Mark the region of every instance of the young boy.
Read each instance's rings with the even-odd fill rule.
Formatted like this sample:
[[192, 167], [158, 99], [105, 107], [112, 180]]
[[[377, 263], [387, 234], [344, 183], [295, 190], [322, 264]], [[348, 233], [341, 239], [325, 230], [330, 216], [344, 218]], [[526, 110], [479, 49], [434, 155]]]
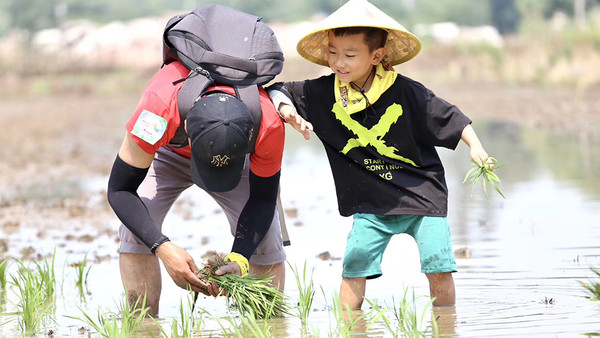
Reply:
[[349, 233], [344, 257], [340, 301], [356, 310], [361, 307], [365, 293], [366, 279], [376, 278], [382, 275], [380, 264], [386, 247], [392, 235], [406, 232], [415, 238], [419, 249], [422, 270], [429, 280], [431, 297], [435, 299], [434, 305], [454, 305], [455, 289], [452, 274], [456, 270], [447, 215], [447, 188], [442, 164], [435, 148], [439, 146], [455, 149], [461, 139], [469, 146], [471, 158], [481, 164], [488, 158], [466, 116], [456, 107], [441, 99], [421, 84], [395, 72], [391, 66], [410, 60], [419, 53], [421, 42], [401, 25], [365, 0], [351, 0], [320, 23], [317, 29], [300, 40], [297, 50], [308, 61], [332, 68], [333, 74], [311, 80], [275, 84], [270, 89], [270, 95], [283, 117], [308, 139], [310, 131], [314, 131], [324, 145], [333, 173], [340, 214], [344, 216], [354, 215], [353, 229]]

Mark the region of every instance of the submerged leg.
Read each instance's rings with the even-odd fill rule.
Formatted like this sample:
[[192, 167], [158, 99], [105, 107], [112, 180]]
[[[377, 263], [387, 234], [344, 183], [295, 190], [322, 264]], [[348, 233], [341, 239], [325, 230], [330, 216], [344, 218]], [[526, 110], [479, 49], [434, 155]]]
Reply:
[[360, 278], [343, 278], [340, 290], [339, 296], [342, 307], [345, 309], [348, 307], [352, 310], [357, 310], [361, 308], [364, 299], [366, 286], [366, 277]]
[[254, 276], [258, 276], [265, 275], [268, 277], [273, 275], [273, 279], [270, 284], [273, 287], [278, 287], [282, 291], [284, 290], [285, 282], [285, 266], [283, 262], [271, 265], [262, 265], [250, 264], [250, 274]]
[[449, 271], [444, 273], [430, 273], [426, 274], [429, 281], [430, 290], [430, 294], [431, 298], [435, 298], [433, 305], [440, 306], [455, 305], [455, 287], [452, 275]]
[[161, 279], [160, 266], [157, 257], [151, 254], [139, 254], [121, 253], [119, 257], [119, 261], [121, 276], [128, 300], [130, 306], [133, 307], [140, 296], [141, 298], [138, 307], [143, 300], [144, 295], [146, 295], [146, 306], [150, 308], [148, 314], [154, 317], [158, 316], [160, 295], [161, 291]]

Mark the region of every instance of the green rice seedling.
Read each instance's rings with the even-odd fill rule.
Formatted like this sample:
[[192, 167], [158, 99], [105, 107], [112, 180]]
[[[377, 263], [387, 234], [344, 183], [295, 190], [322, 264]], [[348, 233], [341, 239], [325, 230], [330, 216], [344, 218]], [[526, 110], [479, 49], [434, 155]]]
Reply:
[[[403, 336], [417, 337], [432, 336], [439, 337], [439, 332], [437, 323], [433, 317], [433, 303], [435, 299], [431, 299], [424, 308], [421, 316], [417, 316], [416, 299], [413, 291], [412, 302], [408, 302], [407, 289], [405, 289], [404, 296], [398, 308], [393, 297], [392, 300], [394, 304], [393, 311], [395, 318], [398, 323], [398, 327]], [[431, 324], [422, 330], [422, 328], [427, 317], [428, 311], [431, 315]]]
[[54, 308], [53, 293], [49, 294], [50, 290], [54, 289], [43, 284], [48, 284], [47, 275], [43, 277], [38, 272], [25, 267], [20, 261], [17, 275], [12, 277], [11, 284], [17, 289], [19, 301], [15, 306], [17, 311], [19, 325], [25, 334], [33, 334], [37, 332], [45, 321], [50, 315]]
[[216, 275], [215, 273], [220, 267], [224, 265], [223, 257], [215, 253], [212, 253], [207, 256], [205, 266], [197, 272], [198, 277], [208, 283], [216, 282], [222, 290], [221, 293], [227, 297], [227, 301], [230, 306], [234, 304], [238, 311], [243, 315], [258, 319], [267, 319], [277, 317], [281, 317], [289, 312], [285, 295], [278, 288], [274, 288], [269, 285], [273, 278], [264, 276], [254, 277], [248, 274], [243, 276], [239, 276], [234, 274]]
[[227, 321], [231, 326], [231, 328], [226, 328], [219, 320], [218, 322], [222, 330], [222, 334], [226, 337], [244, 338], [248, 337], [261, 338], [273, 338], [272, 329], [267, 320], [261, 320], [251, 317], [239, 316], [239, 324], [233, 317], [227, 317]]
[[50, 260], [46, 259], [40, 262], [35, 262], [37, 273], [40, 278], [40, 282], [39, 287], [45, 289], [45, 295], [48, 300], [54, 300], [56, 285], [55, 266], [55, 262], [56, 252], [54, 252]]
[[3, 291], [6, 289], [7, 281], [7, 277], [6, 273], [8, 264], [8, 260], [4, 258], [3, 258], [1, 259], [0, 260], [0, 290]]
[[193, 316], [194, 298], [194, 294], [190, 292], [187, 298], [187, 307], [184, 308], [183, 300], [180, 300], [180, 305], [179, 309], [180, 315], [180, 323], [174, 318], [171, 328], [171, 335], [167, 334], [161, 325], [155, 320], [155, 323], [161, 332], [165, 337], [178, 338], [187, 338], [192, 337], [194, 332], [199, 330], [202, 322], [202, 318], [201, 316], [197, 322]]
[[[404, 297], [398, 306], [393, 298], [393, 319], [388, 318], [387, 313], [389, 309], [380, 307], [377, 303], [365, 298], [370, 305], [375, 315], [370, 319], [369, 328], [379, 322], [383, 322], [385, 328], [390, 335], [394, 337], [430, 337], [428, 336], [439, 337], [439, 332], [437, 323], [433, 317], [432, 308], [433, 299], [426, 305], [421, 316], [417, 316], [416, 304], [414, 295], [411, 303], [407, 296], [407, 290], [405, 290]], [[425, 321], [428, 316], [427, 311], [431, 311], [432, 319], [431, 325], [424, 327]]]
[[[589, 283], [581, 282], [582, 286], [588, 290], [591, 295], [587, 297], [585, 297], [593, 301], [600, 301], [600, 281], [590, 281]], [[599, 278], [600, 276], [600, 269], [590, 268], [591, 271], [595, 273]]]
[[302, 276], [300, 279], [299, 272], [287, 262], [295, 276], [296, 282], [298, 287], [299, 295], [298, 305], [296, 309], [299, 317], [303, 326], [306, 326], [311, 309], [314, 298], [315, 292], [313, 288], [312, 272], [307, 282], [307, 264], [305, 260]]
[[386, 309], [379, 306], [377, 303], [366, 298], [364, 299], [368, 302], [372, 309], [372, 313], [370, 314], [375, 314], [369, 321], [368, 329], [372, 327], [372, 326], [380, 321], [383, 321], [385, 327], [388, 331], [394, 338], [398, 337], [397, 327], [394, 327], [391, 322], [387, 317], [385, 313]]
[[268, 286], [273, 277], [254, 277], [247, 275], [241, 277], [233, 274], [228, 274], [220, 276], [213, 276], [212, 279], [216, 281], [225, 294], [230, 305], [235, 304], [235, 306], [241, 314], [258, 319], [268, 319], [277, 317], [281, 317], [289, 311], [284, 294], [278, 289]]
[[84, 257], [83, 261], [76, 263], [71, 264], [71, 268], [72, 267], [75, 269], [76, 273], [76, 284], [80, 289], [85, 284], [87, 284], [88, 275], [89, 275], [91, 269], [91, 265], [89, 266], [88, 267], [87, 255], [87, 253]]
[[83, 261], [71, 264], [71, 267], [75, 269], [76, 273], [76, 285], [79, 291], [81, 301], [85, 301], [85, 295], [84, 286], [88, 286], [87, 285], [88, 276], [91, 270], [91, 265], [88, 265], [87, 254], [84, 257]]
[[502, 167], [502, 165], [499, 165], [496, 159], [490, 156], [481, 165], [474, 161], [471, 161], [474, 163], [474, 167], [467, 173], [463, 181], [463, 183], [469, 182], [472, 186], [472, 190], [474, 190], [476, 183], [481, 179], [485, 194], [487, 195], [487, 186], [488, 184], [492, 187], [504, 198], [505, 198], [504, 194], [501, 192], [500, 187], [501, 184], [500, 179], [494, 171]]
[[[354, 334], [354, 330], [360, 322], [365, 321], [367, 314], [360, 310], [354, 310], [347, 306], [343, 306], [338, 295], [332, 295], [332, 313], [334, 317], [336, 325], [336, 332], [330, 332], [330, 336], [343, 337], [349, 337]], [[325, 300], [327, 298], [322, 287], [321, 290]]]
[[89, 325], [102, 337], [110, 338], [131, 337], [141, 334], [145, 317], [147, 317], [150, 308], [146, 306], [146, 296], [139, 297], [131, 308], [125, 296], [118, 305], [118, 312], [108, 312], [99, 308], [97, 315], [97, 320], [95, 320], [83, 310], [79, 308], [83, 315], [83, 318], [68, 316], [65, 317], [84, 322]]

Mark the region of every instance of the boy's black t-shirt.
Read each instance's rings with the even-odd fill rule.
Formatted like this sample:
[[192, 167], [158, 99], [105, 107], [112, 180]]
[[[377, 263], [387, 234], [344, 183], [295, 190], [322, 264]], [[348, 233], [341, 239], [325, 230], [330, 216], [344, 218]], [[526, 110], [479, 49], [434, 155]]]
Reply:
[[401, 214], [431, 216], [446, 216], [448, 193], [442, 164], [435, 147], [439, 146], [454, 149], [460, 140], [463, 129], [472, 122], [459, 109], [440, 98], [421, 84], [399, 74], [393, 85], [383, 93], [377, 101], [363, 111], [349, 115], [335, 102], [334, 89], [334, 74], [312, 80], [285, 83], [284, 87], [289, 91], [300, 114], [314, 126], [314, 131], [324, 145], [331, 167], [335, 184], [340, 214], [344, 216], [360, 213], [387, 215]]

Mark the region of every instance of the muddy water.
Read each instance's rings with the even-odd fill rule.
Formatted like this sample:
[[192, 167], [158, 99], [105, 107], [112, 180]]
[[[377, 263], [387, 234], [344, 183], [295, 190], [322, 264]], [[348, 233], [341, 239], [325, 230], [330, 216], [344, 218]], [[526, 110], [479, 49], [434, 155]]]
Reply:
[[[580, 283], [593, 277], [589, 267], [600, 267], [600, 141], [566, 134], [550, 134], [501, 122], [476, 120], [474, 125], [488, 152], [506, 166], [497, 171], [503, 182], [504, 200], [496, 192], [486, 196], [479, 185], [474, 190], [461, 182], [470, 165], [467, 148], [461, 144], [456, 151], [440, 150], [446, 168], [450, 194], [450, 219], [459, 272], [455, 274], [457, 307], [433, 309], [441, 334], [465, 337], [514, 336], [571, 336], [600, 331], [600, 304], [588, 300]], [[119, 274], [114, 230], [118, 223], [104, 204], [102, 192], [107, 178], [97, 175], [56, 183], [67, 201], [79, 200], [79, 207], [93, 211], [86, 223], [68, 215], [56, 226], [39, 231], [47, 219], [57, 216], [30, 213], [31, 220], [13, 228], [5, 221], [4, 230], [10, 240], [8, 250], [11, 255], [21, 257], [24, 248], [30, 247], [38, 254], [56, 253], [56, 271], [59, 282], [55, 322], [49, 322], [42, 331], [67, 336], [87, 336], [86, 325], [64, 316], [81, 317], [81, 309], [95, 318], [99, 308], [115, 311], [122, 295]], [[288, 262], [301, 270], [305, 261], [317, 292], [307, 329], [314, 336], [336, 336], [336, 321], [331, 312], [332, 298], [338, 291], [346, 236], [352, 220], [338, 216], [330, 171], [320, 144], [315, 140], [305, 142], [289, 128], [282, 180], [282, 198], [292, 245], [287, 248]], [[170, 237], [196, 257], [211, 249], [226, 251], [232, 243], [223, 216], [213, 202], [195, 188], [184, 193], [167, 218], [164, 228]], [[406, 292], [415, 295], [419, 314], [427, 303], [428, 287], [426, 279], [419, 271], [417, 246], [406, 236], [395, 236], [384, 256], [382, 277], [367, 283], [367, 298], [383, 306], [394, 307]], [[180, 301], [188, 295], [173, 284], [165, 273], [161, 303], [161, 323], [168, 325], [179, 316]], [[229, 313], [222, 299], [201, 298], [196, 305], [212, 315], [204, 318], [203, 334], [218, 334]], [[88, 253], [92, 267], [83, 296], [74, 286], [74, 271], [68, 267], [70, 263], [81, 261]], [[273, 335], [283, 337], [299, 337], [302, 328], [297, 317], [270, 321]], [[20, 332], [15, 316], [0, 316], [0, 335], [12, 335]], [[382, 322], [369, 328], [366, 322], [360, 322], [354, 332], [375, 336], [389, 336]], [[288, 270], [285, 292], [296, 302], [298, 292], [293, 274]], [[10, 312], [16, 299], [8, 287], [2, 312]], [[43, 192], [30, 190], [25, 198], [38, 199]], [[17, 207], [4, 208], [4, 219]], [[362, 311], [369, 311], [366, 303]]]

